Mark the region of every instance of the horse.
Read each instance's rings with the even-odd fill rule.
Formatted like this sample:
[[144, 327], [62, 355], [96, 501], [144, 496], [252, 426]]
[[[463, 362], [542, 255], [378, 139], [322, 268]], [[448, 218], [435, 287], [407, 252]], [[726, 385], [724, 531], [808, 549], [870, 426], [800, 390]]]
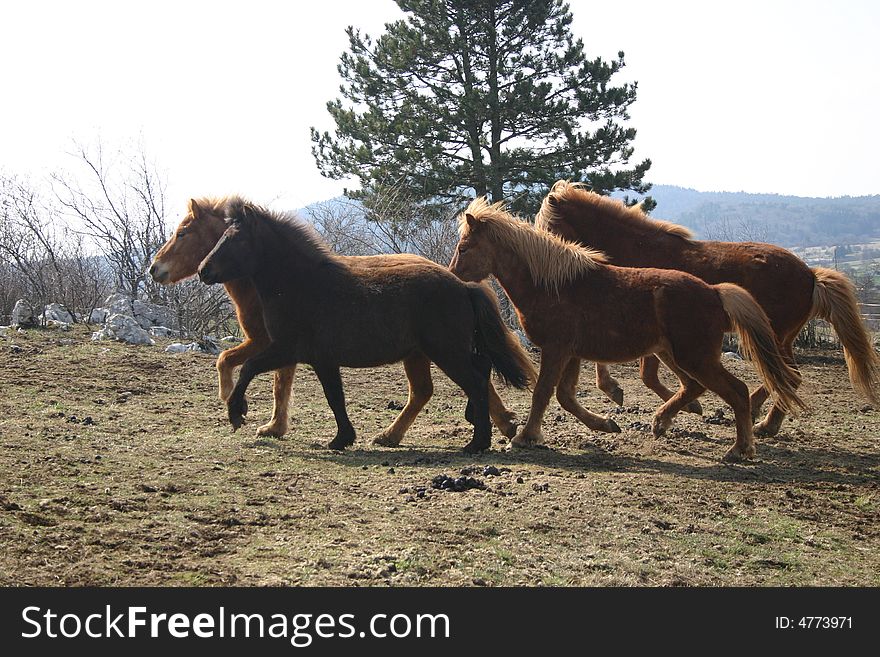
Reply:
[[501, 202], [491, 204], [479, 197], [459, 217], [460, 238], [449, 268], [464, 281], [481, 281], [493, 274], [511, 299], [526, 335], [541, 349], [541, 363], [528, 418], [521, 432], [512, 440], [513, 446], [530, 446], [542, 441], [541, 420], [555, 388], [561, 406], [589, 426], [595, 418], [578, 403], [574, 391], [582, 359], [605, 363], [623, 362], [654, 353], [680, 378], [681, 388], [657, 410], [652, 420], [653, 435], [662, 436], [678, 410], [709, 388], [732, 407], [736, 422], [736, 441], [723, 457], [728, 461], [755, 457], [748, 387], [724, 368], [720, 359], [723, 334], [732, 329], [738, 333], [744, 351], [756, 367], [779, 406], [789, 411], [806, 407], [795, 391], [800, 376], [786, 363], [777, 346], [768, 318], [754, 299], [741, 287], [727, 283], [711, 285], [688, 273], [665, 269], [616, 267], [601, 252], [578, 245], [509, 215]]
[[[224, 217], [225, 209], [231, 197], [190, 199], [186, 214], [172, 235], [157, 253], [149, 269], [154, 280], [161, 284], [172, 284], [196, 275], [199, 265], [220, 239], [227, 228]], [[232, 392], [234, 370], [266, 347], [270, 340], [263, 318], [261, 303], [251, 279], [243, 278], [223, 283], [245, 337], [242, 343], [221, 353], [216, 362], [220, 400], [226, 402]], [[394, 422], [373, 439], [374, 444], [391, 447], [399, 446], [406, 432], [433, 394], [430, 360], [419, 354], [414, 354], [404, 360], [404, 368], [408, 381], [408, 396], [406, 404]], [[270, 422], [258, 427], [256, 434], [279, 437], [287, 433], [289, 401], [296, 365], [275, 371], [273, 390], [274, 405]], [[489, 387], [490, 417], [501, 433], [510, 439], [516, 434], [517, 427], [515, 415], [506, 408], [490, 380]], [[352, 266], [369, 267], [384, 267], [410, 263], [427, 264], [421, 258], [407, 254], [390, 254], [381, 256], [339, 256]], [[532, 372], [529, 377], [533, 380], [537, 373]]]
[[382, 267], [356, 267], [331, 251], [314, 230], [291, 215], [275, 213], [237, 197], [226, 204], [227, 230], [198, 267], [200, 280], [211, 285], [249, 277], [260, 300], [269, 343], [260, 353], [245, 360], [227, 403], [227, 416], [234, 430], [241, 426], [246, 409], [245, 392], [252, 379], [261, 373], [306, 362], [313, 367], [336, 419], [337, 433], [328, 446], [340, 450], [354, 443], [356, 433], [347, 415], [340, 367], [371, 367], [401, 361], [416, 355], [431, 360], [464, 391], [468, 398], [464, 416], [473, 426], [473, 437], [463, 450], [470, 454], [490, 448], [488, 387], [490, 371], [494, 369], [506, 382], [522, 390], [530, 384], [531, 362], [516, 338], [503, 324], [496, 299], [484, 286], [463, 283], [447, 270], [421, 258]]
[[[613, 264], [624, 267], [645, 267], [681, 270], [712, 284], [727, 282], [737, 284], [749, 292], [768, 316], [781, 351], [789, 364], [797, 371], [792, 344], [807, 321], [815, 317], [829, 321], [842, 341], [852, 387], [876, 406], [880, 403], [880, 357], [874, 349], [860, 315], [855, 288], [845, 275], [827, 268], [810, 268], [790, 251], [770, 244], [749, 242], [698, 241], [687, 228], [673, 223], [648, 218], [638, 206], [628, 207], [621, 202], [586, 190], [579, 184], [561, 180], [553, 185], [535, 218], [535, 227], [602, 251]], [[673, 394], [658, 379], [659, 359], [649, 355], [641, 359], [640, 374], [644, 383], [665, 401]], [[785, 416], [784, 408], [775, 403], [764, 419], [753, 428], [758, 435], [777, 435]], [[605, 366], [597, 364], [597, 385], [616, 401], [622, 404], [622, 391]], [[751, 406], [755, 422], [769, 393], [763, 384], [751, 394]]]

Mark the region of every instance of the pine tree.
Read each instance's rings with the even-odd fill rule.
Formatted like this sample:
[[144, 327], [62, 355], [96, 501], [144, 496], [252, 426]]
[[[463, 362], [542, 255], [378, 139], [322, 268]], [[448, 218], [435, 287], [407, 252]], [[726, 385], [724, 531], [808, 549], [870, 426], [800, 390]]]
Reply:
[[406, 17], [386, 26], [386, 32], [375, 41], [351, 26], [347, 31], [351, 48], [340, 57], [341, 97], [326, 104], [336, 124], [335, 135], [312, 128], [313, 154], [322, 173], [333, 178], [358, 177], [362, 189], [352, 195], [366, 200], [377, 189], [398, 186], [425, 204], [458, 204], [475, 194], [511, 201], [515, 209], [532, 212], [553, 181], [561, 178], [583, 181], [600, 194], [619, 189], [645, 193], [651, 186], [642, 181], [651, 164], [647, 159], [628, 168], [636, 129], [626, 126], [629, 107], [636, 99], [636, 83], [613, 86], [610, 79], [625, 65], [622, 51], [615, 60], [587, 59], [582, 42], [571, 34], [572, 14], [562, 0], [396, 0]]

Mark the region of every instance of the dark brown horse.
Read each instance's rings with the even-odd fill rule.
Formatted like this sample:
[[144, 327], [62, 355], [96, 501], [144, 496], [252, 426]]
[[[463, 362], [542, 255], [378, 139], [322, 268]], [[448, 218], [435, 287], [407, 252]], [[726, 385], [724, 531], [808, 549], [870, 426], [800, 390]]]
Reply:
[[541, 366], [528, 419], [521, 433], [513, 439], [513, 445], [526, 446], [541, 441], [541, 420], [555, 388], [561, 406], [585, 422], [590, 414], [579, 405], [573, 393], [582, 358], [597, 362], [624, 362], [655, 352], [681, 380], [681, 389], [658, 409], [651, 424], [654, 434], [660, 436], [670, 425], [676, 413], [707, 389], [717, 393], [734, 411], [738, 437], [724, 458], [733, 460], [755, 456], [748, 388], [724, 368], [719, 359], [724, 331], [736, 330], [744, 351], [753, 362], [779, 405], [789, 411], [804, 406], [795, 391], [800, 376], [784, 362], [765, 313], [747, 292], [734, 284], [710, 285], [690, 274], [673, 270], [624, 268], [607, 264], [603, 255], [517, 220], [505, 212], [501, 203], [490, 205], [480, 198], [471, 203], [460, 221], [461, 238], [449, 268], [465, 281], [481, 281], [493, 273], [512, 301], [528, 338], [541, 348]]
[[[153, 279], [162, 284], [172, 284], [197, 274], [198, 266], [214, 247], [227, 228], [224, 218], [226, 205], [230, 198], [190, 199], [188, 211], [173, 234], [158, 252], [150, 268]], [[225, 402], [232, 392], [234, 369], [269, 345], [269, 337], [264, 324], [261, 302], [250, 278], [227, 281], [224, 286], [233, 305], [245, 338], [241, 344], [223, 352], [217, 360], [220, 399]], [[393, 423], [373, 439], [374, 444], [397, 447], [418, 414], [433, 394], [430, 361], [421, 354], [413, 354], [403, 362], [409, 385], [408, 401]], [[274, 405], [271, 421], [257, 428], [257, 435], [283, 436], [287, 431], [289, 401], [296, 365], [275, 371], [274, 380]], [[507, 410], [490, 380], [489, 396], [490, 414], [493, 422], [505, 436], [514, 437], [517, 427], [513, 413]], [[410, 263], [426, 264], [422, 258], [408, 254], [342, 257], [350, 266], [369, 267], [384, 267]]]
[[[602, 251], [613, 264], [624, 267], [654, 267], [688, 272], [711, 284], [731, 282], [747, 290], [761, 306], [769, 318], [782, 353], [794, 369], [793, 343], [805, 323], [813, 317], [829, 320], [842, 342], [853, 388], [875, 404], [880, 403], [880, 358], [873, 348], [860, 316], [854, 286], [843, 274], [826, 268], [810, 268], [791, 252], [771, 244], [697, 241], [686, 228], [668, 222], [649, 219], [637, 208], [629, 208], [619, 201], [598, 195], [566, 181], [557, 181], [545, 199], [535, 221], [536, 227]], [[658, 358], [647, 356], [641, 360], [641, 375], [644, 383], [666, 401], [673, 394], [658, 380]], [[757, 435], [776, 435], [785, 416], [784, 409], [775, 403], [765, 419], [755, 426]], [[597, 380], [600, 388], [620, 404], [622, 393], [605, 366], [597, 365]], [[767, 386], [761, 386], [751, 394], [752, 413], [755, 419], [768, 395]]]
[[257, 374], [302, 363], [312, 364], [337, 422], [337, 433], [329, 448], [343, 449], [355, 441], [355, 431], [347, 415], [339, 367], [370, 367], [400, 361], [419, 353], [432, 361], [463, 389], [469, 399], [464, 417], [474, 425], [473, 439], [463, 448], [470, 453], [490, 447], [488, 385], [491, 368], [514, 386], [525, 389], [529, 382], [530, 366], [527, 355], [502, 322], [496, 300], [484, 287], [464, 284], [447, 271], [424, 259], [385, 267], [355, 268], [333, 253], [311, 228], [289, 216], [276, 214], [240, 199], [232, 199], [225, 208], [229, 227], [199, 267], [199, 278], [210, 284], [249, 277], [259, 297], [270, 342], [263, 351], [245, 361], [227, 404], [229, 421], [236, 430], [244, 421], [246, 387]]

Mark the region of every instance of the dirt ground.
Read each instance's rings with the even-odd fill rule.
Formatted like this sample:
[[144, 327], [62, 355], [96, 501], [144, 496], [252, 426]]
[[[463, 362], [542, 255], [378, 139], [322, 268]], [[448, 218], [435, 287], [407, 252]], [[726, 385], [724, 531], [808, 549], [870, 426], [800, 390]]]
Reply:
[[[465, 397], [437, 372], [435, 395], [399, 449], [374, 447], [369, 439], [391, 421], [407, 395], [402, 366], [344, 371], [348, 408], [360, 436], [345, 454], [324, 449], [336, 429], [314, 373], [303, 366], [294, 385], [291, 432], [282, 439], [254, 437], [254, 430], [271, 412], [270, 377], [260, 376], [249, 389], [250, 422], [233, 434], [217, 397], [212, 357], [89, 340], [85, 328], [69, 332], [8, 330], [0, 348], [0, 585], [661, 585], [880, 585], [880, 414], [852, 393], [840, 353], [801, 354], [805, 398], [813, 412], [786, 422], [778, 437], [758, 440], [758, 459], [733, 466], [720, 460], [734, 436], [730, 412], [716, 396], [704, 395], [705, 416], [679, 415], [669, 436], [655, 440], [647, 427], [658, 402], [639, 382], [634, 364], [613, 368], [627, 395], [620, 410], [594, 389], [588, 369], [581, 378], [582, 403], [598, 413], [612, 413], [623, 431], [616, 435], [592, 433], [553, 403], [544, 421], [547, 449], [507, 452], [496, 430], [491, 453], [470, 457], [460, 452], [471, 431], [463, 416]], [[485, 487], [460, 492], [431, 488], [439, 475], [462, 476], [462, 471]], [[502, 396], [523, 419], [530, 403], [527, 393], [502, 389]], [[747, 363], [728, 360], [731, 371], [753, 384], [757, 380]]]

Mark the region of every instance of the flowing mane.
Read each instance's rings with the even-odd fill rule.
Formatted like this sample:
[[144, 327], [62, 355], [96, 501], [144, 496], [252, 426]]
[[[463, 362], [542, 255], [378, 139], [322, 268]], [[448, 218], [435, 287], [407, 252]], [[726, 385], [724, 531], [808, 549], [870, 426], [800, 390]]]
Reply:
[[483, 196], [471, 202], [465, 211], [459, 217], [459, 233], [463, 238], [470, 229], [465, 216], [470, 215], [485, 225], [491, 238], [513, 251], [527, 264], [535, 284], [554, 290], [608, 261], [602, 252], [586, 248], [533, 226], [529, 223], [513, 216], [505, 210], [503, 200], [490, 205]]
[[334, 263], [342, 266], [342, 262], [332, 251], [312, 226], [302, 221], [293, 212], [275, 212], [237, 196], [231, 196], [222, 200], [225, 206], [224, 215], [228, 223], [233, 222], [244, 224], [260, 224], [271, 231], [274, 245], [283, 244], [282, 248], [298, 258], [305, 259], [315, 264], [326, 263]]
[[693, 233], [685, 227], [671, 222], [649, 218], [645, 215], [640, 206], [629, 207], [619, 200], [597, 194], [584, 188], [583, 184], [560, 179], [552, 187], [549, 194], [545, 198], [535, 219], [535, 226], [546, 231], [555, 223], [578, 221], [576, 217], [561, 215], [560, 207], [563, 202], [583, 207], [586, 212], [623, 223], [638, 230], [666, 233], [687, 240], [693, 239]]

